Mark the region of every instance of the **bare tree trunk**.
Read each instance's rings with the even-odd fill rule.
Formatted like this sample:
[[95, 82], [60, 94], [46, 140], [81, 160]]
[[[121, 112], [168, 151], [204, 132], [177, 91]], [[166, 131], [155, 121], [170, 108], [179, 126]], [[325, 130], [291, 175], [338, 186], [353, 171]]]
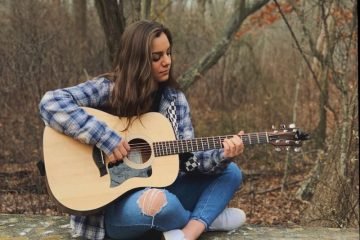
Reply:
[[[297, 118], [297, 110], [298, 98], [300, 86], [300, 79], [303, 79], [302, 68], [300, 68], [300, 73], [296, 80], [296, 84], [295, 84], [293, 109], [292, 116], [292, 121], [295, 125]], [[291, 169], [291, 165], [292, 161], [291, 155], [288, 150], [286, 156], [284, 172], [284, 175], [282, 180], [281, 191], [282, 192], [286, 191], [288, 178], [289, 173], [289, 169]]]
[[126, 1], [127, 0], [123, 1], [124, 11], [124, 15], [126, 23], [126, 25], [128, 25], [141, 19], [141, 0], [136, 0]]
[[[357, 76], [349, 75], [349, 72], [354, 73], [353, 65], [352, 61], [355, 57], [351, 55], [352, 51], [357, 50], [357, 21], [353, 19], [353, 26], [345, 25], [337, 25], [338, 30], [333, 26], [336, 26], [335, 20], [329, 12], [339, 9], [336, 1], [321, 1], [321, 18], [323, 21], [322, 32], [324, 41], [323, 48], [318, 49], [322, 57], [320, 73], [329, 76], [328, 71], [332, 74], [332, 82], [338, 91], [338, 101], [340, 104], [340, 109], [336, 113], [332, 110], [334, 114], [338, 114], [338, 119], [332, 141], [328, 141], [330, 146], [325, 154], [325, 158], [320, 160], [320, 165], [318, 181], [313, 188], [313, 195], [310, 207], [304, 213], [304, 223], [337, 227], [359, 226], [359, 207], [359, 183], [355, 183], [354, 179], [358, 179], [359, 174], [358, 163], [358, 144], [355, 148], [350, 144], [358, 139], [358, 129], [356, 111], [353, 110], [358, 108], [358, 94], [357, 89], [358, 81]], [[338, 32], [346, 33], [344, 38], [333, 38], [334, 33]], [[328, 77], [322, 77], [325, 82], [329, 84]], [[352, 7], [356, 7], [356, 2]], [[337, 48], [336, 52], [333, 50]]]
[[[323, 24], [320, 34], [317, 40], [316, 51], [321, 54], [321, 59], [314, 57], [312, 65], [314, 71], [317, 75], [317, 78], [319, 81], [321, 89], [320, 88], [319, 107], [319, 121], [316, 130], [315, 136], [316, 144], [318, 148], [323, 148], [325, 145], [326, 136], [327, 120], [328, 93], [329, 89], [328, 84], [328, 68], [325, 62], [330, 53], [329, 52], [329, 45], [325, 42], [329, 39], [326, 39], [325, 24]], [[328, 24], [332, 27], [328, 30], [333, 32], [333, 24]]]
[[[327, 110], [331, 109], [328, 103], [328, 98], [329, 84], [328, 73], [329, 69], [328, 62], [333, 53], [333, 49], [331, 46], [329, 32], [334, 32], [334, 26], [333, 19], [327, 15], [333, 6], [326, 8], [325, 2], [319, 2], [319, 6], [320, 12], [325, 11], [323, 12], [320, 32], [315, 45], [311, 32], [307, 27], [304, 21], [303, 12], [301, 12], [293, 5], [296, 12], [302, 25], [304, 34], [308, 42], [313, 55], [313, 60], [311, 64], [311, 69], [320, 92], [319, 103], [319, 120], [315, 134], [316, 148], [324, 149], [326, 141], [327, 117]], [[309, 193], [304, 194], [300, 192], [297, 193], [297, 196], [311, 196], [315, 193], [310, 193], [308, 191], [315, 191], [315, 187], [318, 177], [316, 176], [310, 178], [304, 182], [299, 191], [302, 190], [306, 191]], [[313, 173], [318, 173], [317, 168], [323, 166], [317, 163], [314, 169]]]
[[73, 13], [75, 17], [75, 34], [78, 38], [80, 61], [82, 66], [84, 65], [85, 57], [85, 53], [87, 38], [87, 1], [85, 0], [77, 0], [73, 2]]
[[142, 0], [142, 5], [141, 18], [144, 19], [150, 19], [151, 10], [152, 0]]
[[107, 44], [109, 50], [109, 54], [110, 62], [112, 63], [114, 59], [116, 53], [118, 49], [118, 43], [121, 36], [125, 28], [126, 23], [124, 13], [123, 1], [111, 0], [95, 0], [95, 4], [101, 23], [102, 27], [104, 31]]
[[198, 13], [201, 14], [203, 22], [205, 23], [207, 21], [205, 20], [206, 18], [205, 19], [206, 14], [205, 16], [206, 12], [206, 0], [197, 0], [198, 9]]
[[109, 57], [112, 64], [116, 53], [118, 49], [119, 40], [126, 26], [132, 23], [141, 19], [141, 0], [123, 1], [125, 0], [95, 0], [95, 5], [104, 31], [107, 44], [109, 51]]

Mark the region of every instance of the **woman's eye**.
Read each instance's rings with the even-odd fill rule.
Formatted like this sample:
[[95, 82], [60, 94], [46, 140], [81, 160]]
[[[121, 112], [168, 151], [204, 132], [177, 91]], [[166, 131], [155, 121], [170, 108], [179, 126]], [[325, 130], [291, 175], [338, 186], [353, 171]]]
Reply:
[[159, 61], [161, 57], [161, 55], [159, 54], [152, 54], [152, 60], [155, 62]]

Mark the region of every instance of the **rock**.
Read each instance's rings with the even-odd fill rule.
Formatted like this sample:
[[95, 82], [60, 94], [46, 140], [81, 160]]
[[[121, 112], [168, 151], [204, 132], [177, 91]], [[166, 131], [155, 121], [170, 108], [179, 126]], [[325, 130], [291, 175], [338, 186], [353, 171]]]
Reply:
[[[212, 232], [204, 233], [199, 240], [240, 240], [265, 239], [288, 240], [292, 239], [311, 240], [315, 239], [354, 240], [359, 240], [359, 229], [314, 228], [310, 228], [294, 227], [290, 228], [280, 227], [269, 227], [249, 225], [246, 225], [234, 231], [226, 232]], [[71, 239], [70, 229], [68, 217], [64, 216], [22, 215], [0, 214], [0, 240], [36, 240], [50, 240]]]

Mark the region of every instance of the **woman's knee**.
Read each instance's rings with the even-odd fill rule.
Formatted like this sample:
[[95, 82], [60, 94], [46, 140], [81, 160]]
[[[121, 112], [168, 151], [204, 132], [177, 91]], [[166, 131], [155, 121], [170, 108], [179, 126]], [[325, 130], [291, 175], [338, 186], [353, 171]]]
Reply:
[[[167, 214], [172, 214], [173, 211], [176, 214], [182, 206], [180, 202], [177, 197], [167, 190], [165, 189], [149, 188], [144, 191], [139, 197], [138, 201], [138, 205], [141, 211], [145, 215], [147, 215], [152, 217], [156, 215], [161, 213], [162, 215]], [[164, 209], [165, 206], [167, 206], [165, 210]]]
[[189, 218], [190, 213], [184, 209], [181, 203], [177, 197], [173, 194], [167, 190], [161, 189], [152, 188], [146, 190], [142, 193], [138, 199], [138, 205], [143, 215], [149, 216], [153, 218], [156, 216], [157, 222], [158, 225], [165, 229], [169, 225], [169, 221], [172, 222], [171, 218], [172, 219], [178, 219], [175, 223], [174, 227], [180, 227], [186, 224]]
[[144, 215], [152, 216], [153, 217], [154, 216], [161, 211], [163, 207], [167, 204], [167, 198], [165, 193], [164, 190], [155, 188], [150, 188], [146, 190], [140, 196], [138, 200], [138, 205], [141, 211]]

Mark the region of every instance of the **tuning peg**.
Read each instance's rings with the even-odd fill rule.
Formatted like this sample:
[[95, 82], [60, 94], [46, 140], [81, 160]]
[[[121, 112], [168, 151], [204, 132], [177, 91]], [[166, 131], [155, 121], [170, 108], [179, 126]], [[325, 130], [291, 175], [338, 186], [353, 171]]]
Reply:
[[281, 148], [279, 147], [275, 147], [275, 151], [280, 152], [281, 150]]
[[272, 125], [272, 127], [271, 127], [274, 133], [277, 133], [278, 132], [275, 126], [276, 125]]
[[286, 151], [289, 151], [290, 149], [290, 147], [288, 145], [286, 148]]
[[301, 151], [301, 147], [295, 147], [294, 150], [294, 152], [300, 152]]
[[291, 123], [290, 125], [289, 123], [289, 128], [292, 129], [296, 128], [296, 127], [295, 123]]
[[280, 129], [282, 130], [286, 129], [286, 125], [284, 124], [280, 124]]

